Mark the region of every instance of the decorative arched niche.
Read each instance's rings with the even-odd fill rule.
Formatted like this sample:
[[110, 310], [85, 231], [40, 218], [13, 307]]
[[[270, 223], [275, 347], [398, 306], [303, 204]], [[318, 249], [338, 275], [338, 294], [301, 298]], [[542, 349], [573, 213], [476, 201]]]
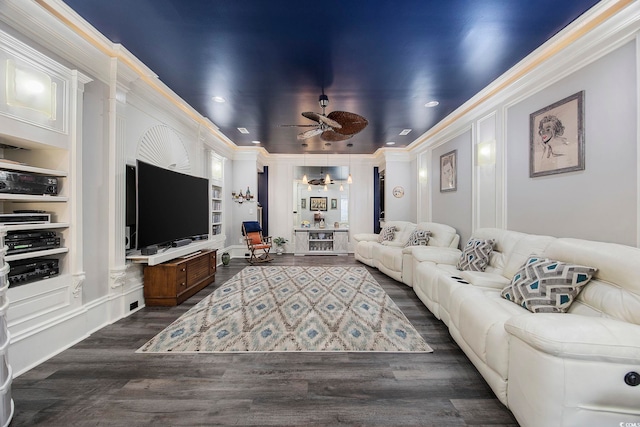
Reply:
[[179, 172], [190, 174], [191, 168], [189, 156], [182, 141], [175, 131], [166, 125], [157, 125], [147, 130], [138, 142], [137, 155], [137, 159], [161, 167]]

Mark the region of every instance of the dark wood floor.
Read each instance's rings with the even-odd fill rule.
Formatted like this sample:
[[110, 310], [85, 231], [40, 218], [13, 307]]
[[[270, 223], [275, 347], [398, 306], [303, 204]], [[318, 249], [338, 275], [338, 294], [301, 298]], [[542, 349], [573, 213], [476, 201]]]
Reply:
[[[393, 280], [373, 269], [368, 269], [435, 351], [429, 354], [336, 353], [195, 354], [138, 354], [134, 351], [195, 304], [248, 264], [239, 258], [226, 267], [219, 267], [215, 282], [179, 306], [171, 308], [146, 308], [99, 331], [87, 339], [14, 380], [12, 390], [16, 411], [11, 426], [136, 426], [140, 425], [173, 426], [227, 425], [276, 426], [376, 425], [397, 426], [518, 426], [512, 414], [498, 401], [477, 371], [449, 336], [447, 328], [424, 307], [410, 288]], [[362, 265], [352, 257], [297, 257], [286, 255], [275, 257], [274, 265]]]

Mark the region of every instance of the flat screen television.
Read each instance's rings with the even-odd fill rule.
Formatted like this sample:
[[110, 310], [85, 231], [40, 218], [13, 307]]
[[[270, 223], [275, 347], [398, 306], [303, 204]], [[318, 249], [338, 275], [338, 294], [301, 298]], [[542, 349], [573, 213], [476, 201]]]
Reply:
[[137, 247], [141, 248], [153, 245], [169, 245], [174, 241], [191, 238], [200, 238], [209, 234], [209, 183], [207, 179], [176, 172], [137, 160], [136, 170], [137, 224]]

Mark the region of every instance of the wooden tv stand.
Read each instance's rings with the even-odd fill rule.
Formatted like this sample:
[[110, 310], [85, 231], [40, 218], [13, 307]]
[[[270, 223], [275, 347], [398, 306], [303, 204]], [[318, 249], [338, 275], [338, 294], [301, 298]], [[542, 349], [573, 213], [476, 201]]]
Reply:
[[217, 255], [217, 250], [204, 250], [193, 256], [188, 255], [159, 264], [151, 266], [144, 266], [144, 289], [145, 305], [150, 306], [176, 306], [213, 282], [215, 278]]

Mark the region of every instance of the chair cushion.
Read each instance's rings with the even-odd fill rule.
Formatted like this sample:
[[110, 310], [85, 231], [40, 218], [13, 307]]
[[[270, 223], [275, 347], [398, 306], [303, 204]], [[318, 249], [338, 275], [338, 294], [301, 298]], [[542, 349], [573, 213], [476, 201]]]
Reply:
[[262, 231], [260, 224], [258, 221], [247, 221], [243, 222], [243, 232], [249, 233], [250, 232]]
[[464, 247], [457, 266], [458, 270], [480, 271], [484, 271], [489, 263], [490, 258], [493, 250], [494, 240], [492, 239], [487, 240], [471, 238]]
[[262, 243], [260, 232], [248, 232], [247, 235], [247, 239], [249, 240], [249, 244], [253, 246], [257, 245]]
[[569, 264], [546, 258], [533, 256], [529, 258], [525, 264], [514, 276], [510, 284], [502, 290], [501, 296], [506, 299], [524, 307], [535, 313], [561, 313], [566, 312], [581, 290], [589, 281], [597, 269], [592, 267]]

